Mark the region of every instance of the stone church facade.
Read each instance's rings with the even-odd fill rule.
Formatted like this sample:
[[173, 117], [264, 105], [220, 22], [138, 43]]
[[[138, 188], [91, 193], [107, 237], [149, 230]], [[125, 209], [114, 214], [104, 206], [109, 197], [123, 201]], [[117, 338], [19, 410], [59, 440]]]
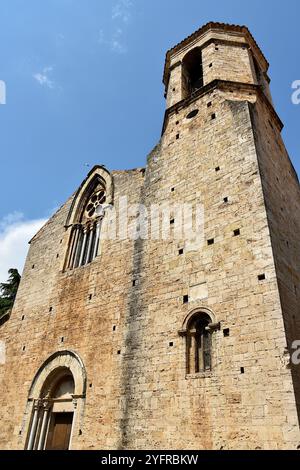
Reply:
[[[300, 366], [293, 360], [294, 342], [300, 339], [300, 200], [299, 183], [281, 137], [282, 124], [274, 109], [269, 89], [268, 62], [246, 27], [209, 23], [168, 51], [164, 71], [167, 107], [160, 141], [148, 157], [146, 168], [111, 172], [101, 166], [94, 167], [74, 195], [61, 207], [32, 240], [15, 304], [9, 320], [0, 326], [0, 338], [6, 354], [0, 365], [0, 449], [296, 449], [300, 444]], [[166, 202], [170, 203], [169, 236], [127, 236], [128, 208], [139, 208], [136, 217]], [[201, 242], [173, 236], [182, 205], [202, 206], [204, 215]], [[114, 211], [119, 213], [117, 224], [111, 215]], [[116, 237], [106, 236], [114, 229]]]

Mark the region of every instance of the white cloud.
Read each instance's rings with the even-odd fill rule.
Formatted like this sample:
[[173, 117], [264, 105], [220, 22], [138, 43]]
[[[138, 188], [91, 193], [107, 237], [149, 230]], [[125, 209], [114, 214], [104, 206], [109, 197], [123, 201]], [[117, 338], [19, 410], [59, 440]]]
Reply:
[[133, 4], [131, 0], [119, 0], [119, 2], [114, 5], [112, 9], [112, 19], [114, 20], [118, 19], [127, 24], [130, 20], [132, 15], [131, 13], [131, 9], [133, 6]]
[[2, 219], [0, 219], [0, 282], [6, 282], [8, 275], [8, 270], [11, 268], [17, 268], [21, 274], [22, 272], [26, 256], [29, 248], [28, 243], [31, 239], [45, 223], [47, 219], [42, 219], [26, 220], [21, 212], [15, 212], [6, 216]]
[[111, 48], [112, 50], [121, 54], [125, 53], [127, 51], [127, 47], [125, 45], [122, 41], [123, 30], [121, 28], [117, 28], [112, 38], [111, 43]]
[[109, 47], [112, 51], [121, 54], [123, 54], [127, 52], [127, 47], [125, 44], [123, 36], [123, 30], [120, 28], [116, 28], [113, 32], [113, 33], [109, 39], [106, 39], [105, 36], [104, 31], [101, 29], [98, 34], [98, 44], [105, 45]]
[[108, 46], [112, 51], [121, 54], [127, 53], [127, 48], [125, 39], [125, 35], [127, 31], [130, 22], [132, 18], [132, 9], [134, 5], [131, 0], [119, 0], [113, 5], [112, 10], [111, 16], [112, 22], [112, 31], [109, 35], [105, 35], [104, 29], [100, 29], [98, 35], [98, 42], [99, 44]]
[[45, 86], [51, 89], [52, 89], [55, 87], [55, 83], [54, 82], [49, 76], [53, 71], [53, 67], [52, 66], [48, 66], [48, 67], [43, 68], [42, 72], [35, 73], [33, 76], [33, 77], [41, 86]]

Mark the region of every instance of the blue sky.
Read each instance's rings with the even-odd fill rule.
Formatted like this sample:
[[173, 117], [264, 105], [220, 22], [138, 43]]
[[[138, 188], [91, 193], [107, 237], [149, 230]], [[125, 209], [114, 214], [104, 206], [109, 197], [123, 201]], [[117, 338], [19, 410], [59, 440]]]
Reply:
[[299, 59], [299, 21], [300, 5], [298, 0], [286, 2], [253, 0], [246, 2], [235, 0], [217, 0], [213, 2], [186, 0], [0, 0], [0, 80], [5, 81], [7, 89], [7, 105], [0, 105], [1, 163], [0, 208], [0, 283], [5, 278], [7, 268], [14, 265], [21, 268], [27, 247], [27, 241], [40, 225], [76, 188], [89, 170], [86, 165], [104, 164], [111, 169], [123, 169], [144, 166], [147, 154], [159, 139], [165, 105], [163, 96], [162, 75], [165, 52], [208, 21], [217, 21], [248, 25], [269, 61], [272, 91], [276, 108], [285, 125], [284, 138], [294, 166], [300, 173], [300, 157], [297, 142], [300, 113], [300, 106], [293, 105], [291, 99], [293, 81], [300, 80]]

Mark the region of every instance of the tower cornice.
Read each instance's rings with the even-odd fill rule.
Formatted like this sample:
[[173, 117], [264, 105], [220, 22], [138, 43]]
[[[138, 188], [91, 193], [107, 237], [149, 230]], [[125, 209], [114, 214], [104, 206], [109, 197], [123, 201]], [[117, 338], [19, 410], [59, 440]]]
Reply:
[[226, 91], [226, 90], [230, 91], [234, 89], [240, 91], [256, 93], [259, 98], [265, 103], [270, 112], [278, 126], [281, 132], [284, 126], [281, 120], [272, 105], [263, 92], [260, 85], [252, 84], [248, 84], [241, 82], [236, 82], [218, 79], [211, 82], [204, 86], [192, 95], [185, 99], [178, 102], [166, 110], [164, 118], [163, 126], [162, 131], [162, 135], [164, 134], [167, 124], [169, 116], [173, 113], [178, 111], [188, 106], [192, 103], [200, 98], [216, 89], [222, 90]]

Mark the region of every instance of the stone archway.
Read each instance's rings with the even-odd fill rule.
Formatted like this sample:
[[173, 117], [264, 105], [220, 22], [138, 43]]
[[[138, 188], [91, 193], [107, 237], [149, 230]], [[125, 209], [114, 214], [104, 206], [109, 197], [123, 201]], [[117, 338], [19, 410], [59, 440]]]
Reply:
[[82, 362], [78, 355], [71, 351], [59, 351], [48, 358], [38, 371], [33, 380], [29, 393], [26, 413], [28, 417], [27, 422], [27, 438], [25, 448], [29, 450], [66, 450], [70, 448], [73, 433], [77, 419], [78, 410], [83, 408], [86, 390], [86, 373]]

